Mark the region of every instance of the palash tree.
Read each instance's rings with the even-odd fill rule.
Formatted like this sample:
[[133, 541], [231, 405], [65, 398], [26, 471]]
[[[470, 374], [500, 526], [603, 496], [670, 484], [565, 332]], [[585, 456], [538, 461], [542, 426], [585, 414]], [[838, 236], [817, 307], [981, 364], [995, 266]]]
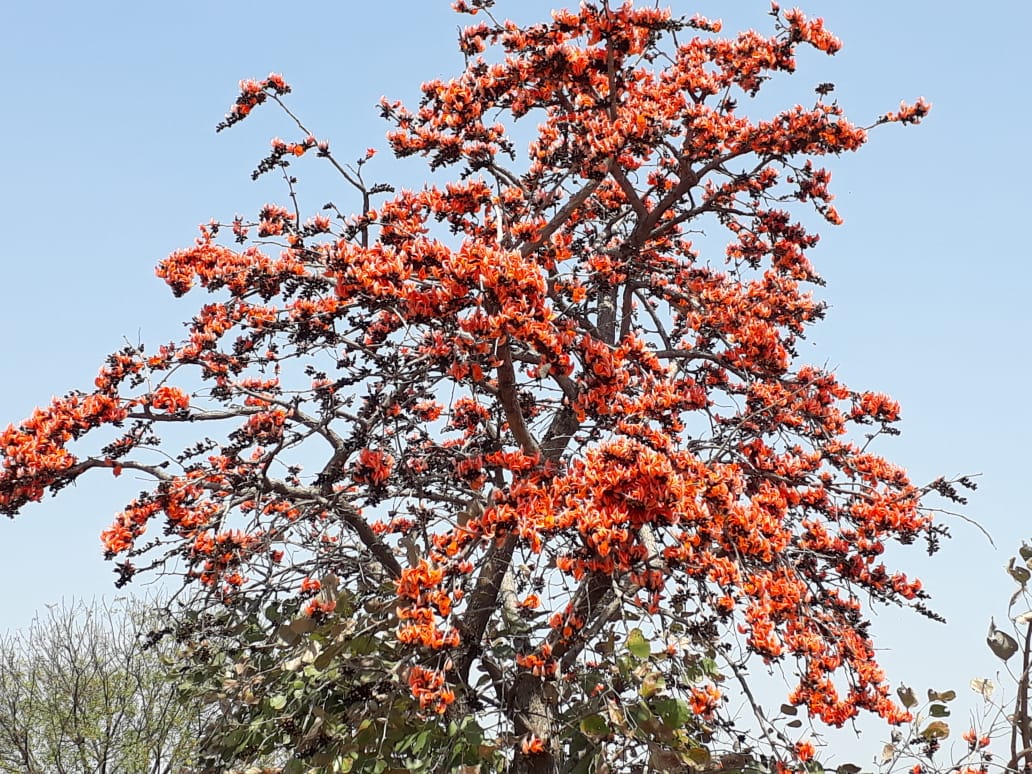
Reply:
[[[191, 674], [224, 709], [209, 738], [212, 769], [278, 751], [290, 771], [501, 769], [528, 772], [796, 766], [814, 758], [812, 742], [753, 699], [749, 663], [778, 664], [793, 678], [785, 707], [836, 726], [867, 710], [895, 724], [906, 720], [876, 662], [863, 600], [905, 604], [927, 614], [921, 582], [882, 562], [886, 544], [925, 541], [933, 551], [943, 533], [924, 501], [933, 492], [957, 499], [953, 483], [919, 486], [868, 447], [873, 436], [895, 433], [900, 407], [886, 395], [850, 389], [821, 367], [800, 363], [795, 346], [825, 309], [810, 290], [822, 283], [808, 256], [818, 239], [791, 210], [811, 207], [830, 224], [840, 223], [819, 157], [859, 150], [870, 129], [849, 122], [822, 83], [814, 103], [756, 118], [747, 109], [772, 74], [793, 72], [799, 47], [835, 54], [841, 44], [817, 20], [772, 6], [773, 33], [720, 38], [718, 23], [631, 4], [586, 3], [530, 27], [499, 21], [483, 0], [454, 3], [457, 11], [485, 19], [459, 35], [466, 66], [455, 79], [427, 81], [419, 107], [382, 102], [392, 152], [427, 163], [427, 185], [415, 191], [367, 182], [373, 153], [346, 165], [287, 108], [284, 78], [245, 81], [222, 129], [275, 102], [296, 122], [296, 140], [276, 140], [254, 173], [284, 172], [289, 203], [265, 205], [255, 220], [205, 224], [195, 244], [164, 259], [157, 272], [178, 296], [198, 287], [210, 293], [181, 342], [111, 355], [91, 390], [58, 398], [3, 434], [0, 509], [10, 515], [91, 471], [131, 472], [150, 482], [102, 535], [123, 582], [146, 570], [181, 571], [208, 602], [175, 625]], [[357, 209], [303, 211], [288, 164], [312, 155], [337, 169]], [[917, 124], [929, 107], [920, 99], [872, 122]], [[724, 701], [732, 691], [752, 708], [756, 723], [733, 722]], [[88, 450], [86, 436], [105, 426], [119, 429]], [[189, 439], [182, 450], [158, 436], [167, 428]], [[727, 249], [706, 255], [716, 232], [726, 233]], [[533, 139], [523, 149], [512, 138], [525, 124]]]

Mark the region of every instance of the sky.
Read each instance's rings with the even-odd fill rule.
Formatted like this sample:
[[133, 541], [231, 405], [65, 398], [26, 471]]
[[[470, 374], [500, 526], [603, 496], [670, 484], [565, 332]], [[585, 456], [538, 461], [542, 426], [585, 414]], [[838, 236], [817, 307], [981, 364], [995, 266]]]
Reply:
[[[920, 95], [932, 102], [933, 112], [920, 127], [880, 126], [859, 155], [827, 160], [844, 226], [825, 228], [812, 260], [827, 282], [828, 319], [812, 330], [806, 358], [832, 367], [850, 387], [888, 392], [903, 404], [903, 435], [876, 447], [922, 483], [941, 475], [978, 474], [979, 488], [959, 516], [943, 516], [954, 536], [932, 560], [917, 547], [891, 553], [894, 560], [923, 579], [946, 626], [898, 609], [877, 609], [873, 631], [889, 676], [918, 688], [963, 688], [971, 677], [992, 677], [1001, 666], [984, 644], [990, 614], [1003, 621], [1013, 584], [1002, 568], [1024, 538], [1032, 538], [1025, 445], [1032, 424], [1032, 377], [1027, 338], [1032, 331], [1032, 242], [1022, 236], [1031, 168], [1025, 141], [1032, 110], [1025, 72], [1032, 3], [986, 0], [981, 3], [800, 0], [805, 13], [821, 16], [846, 45], [836, 57], [803, 56], [798, 74], [771, 87], [777, 107], [812, 98], [812, 86], [830, 80], [849, 118], [862, 125]], [[448, 0], [387, 0], [287, 6], [263, 0], [159, 3], [49, 1], [6, 4], [0, 14], [0, 71], [6, 73], [0, 115], [0, 208], [9, 222], [0, 246], [0, 428], [72, 388], [89, 388], [104, 357], [128, 340], [157, 344], [177, 338], [199, 300], [174, 299], [152, 270], [168, 252], [192, 244], [199, 223], [256, 212], [264, 202], [284, 199], [281, 183], [249, 179], [273, 136], [294, 137], [290, 124], [271, 109], [218, 136], [213, 130], [236, 96], [238, 80], [281, 72], [294, 87], [290, 105], [345, 160], [386, 145], [375, 106], [382, 94], [415, 104], [420, 81], [458, 74], [463, 61], [453, 42], [464, 18], [451, 13]], [[27, 625], [36, 610], [62, 598], [112, 596], [113, 573], [101, 555], [98, 534], [134, 492], [133, 484], [97, 476], [0, 524], [0, 630]], [[765, 0], [675, 0], [674, 12], [723, 18], [726, 33], [751, 27], [770, 32]], [[523, 21], [545, 19], [557, 0], [499, 0], [496, 13]], [[418, 163], [405, 172], [418, 185]]]

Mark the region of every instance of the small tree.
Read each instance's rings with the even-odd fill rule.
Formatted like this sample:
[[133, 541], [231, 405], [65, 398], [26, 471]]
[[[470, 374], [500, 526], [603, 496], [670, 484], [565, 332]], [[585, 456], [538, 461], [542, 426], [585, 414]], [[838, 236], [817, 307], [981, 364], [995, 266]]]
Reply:
[[115, 774], [170, 774], [186, 771], [193, 763], [202, 722], [202, 704], [182, 701], [178, 688], [166, 679], [167, 663], [172, 653], [168, 645], [147, 648], [147, 636], [154, 619], [142, 602], [119, 607], [79, 602], [51, 607], [45, 616], [37, 616], [27, 628], [0, 637], [0, 771], [22, 774], [66, 774], [92, 772]]
[[[366, 181], [373, 150], [349, 166], [295, 116], [296, 140], [275, 140], [254, 175], [281, 170], [291, 191], [288, 206], [267, 204], [255, 219], [205, 225], [195, 245], [170, 255], [157, 270], [178, 296], [199, 285], [213, 295], [190, 322], [187, 339], [149, 351], [130, 346], [111, 356], [90, 392], [70, 393], [3, 434], [0, 510], [10, 514], [94, 470], [131, 471], [151, 482], [102, 535], [124, 583], [142, 569], [178, 567], [225, 608], [202, 611], [178, 630], [202, 683], [217, 679], [226, 713], [212, 740], [213, 767], [254, 754], [287, 750], [294, 770], [425, 770], [468, 765], [533, 772], [721, 767], [717, 754], [770, 767], [812, 759], [814, 746], [754, 701], [747, 665], [779, 663], [794, 678], [787, 704], [835, 726], [866, 710], [897, 724], [905, 719], [876, 663], [863, 601], [905, 604], [927, 614], [920, 582], [882, 563], [886, 543], [925, 540], [933, 552], [943, 532], [923, 503], [930, 492], [957, 497], [951, 484], [913, 485], [903, 470], [870, 451], [873, 436], [894, 433], [900, 406], [883, 394], [851, 390], [823, 368], [798, 362], [796, 345], [825, 309], [809, 290], [822, 283], [808, 256], [818, 239], [790, 210], [804, 202], [830, 224], [840, 223], [819, 157], [858, 150], [868, 137], [818, 85], [815, 103], [756, 118], [743, 109], [775, 73], [793, 73], [800, 46], [834, 55], [841, 44], [816, 20], [773, 6], [774, 33], [718, 38], [719, 24], [631, 4], [588, 3], [527, 28], [493, 18], [490, 0], [466, 0], [456, 10], [488, 18], [459, 35], [466, 68], [454, 79], [427, 81], [417, 110], [386, 100], [381, 105], [394, 155], [426, 160], [429, 182], [417, 192]], [[306, 154], [332, 164], [355, 197], [357, 212], [306, 211], [288, 166]], [[287, 82], [273, 75], [243, 86], [221, 130], [272, 101], [286, 109]], [[735, 722], [723, 704], [735, 683], [757, 722]], [[921, 100], [872, 122], [918, 123], [929, 107]], [[188, 428], [192, 437], [180, 452], [157, 436], [161, 427]], [[102, 426], [121, 430], [91, 451], [73, 444]], [[525, 152], [511, 139], [528, 120], [538, 124]], [[725, 250], [704, 258], [717, 231], [729, 240]]]

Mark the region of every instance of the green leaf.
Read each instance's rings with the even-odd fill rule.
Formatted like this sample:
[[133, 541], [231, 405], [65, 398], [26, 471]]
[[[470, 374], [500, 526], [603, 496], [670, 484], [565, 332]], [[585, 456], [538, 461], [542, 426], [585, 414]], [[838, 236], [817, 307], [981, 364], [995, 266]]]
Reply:
[[957, 695], [955, 690], [948, 690], [943, 692], [939, 692], [929, 689], [928, 692], [928, 697], [929, 701], [936, 701], [949, 702], [955, 699]]
[[628, 651], [636, 658], [640, 660], [648, 658], [651, 653], [651, 648], [640, 628], [635, 628], [630, 631], [626, 644]]
[[286, 697], [282, 694], [277, 694], [270, 698], [269, 705], [272, 709], [278, 711], [284, 708], [287, 702]]
[[693, 715], [689, 706], [684, 700], [671, 697], [662, 697], [651, 703], [651, 708], [661, 719], [664, 725], [672, 729], [681, 728], [691, 720]]
[[948, 717], [950, 714], [949, 708], [943, 704], [932, 704], [929, 708], [929, 713], [931, 717], [941, 718], [944, 717]]
[[417, 734], [413, 740], [411, 748], [414, 754], [418, 755], [425, 749], [429, 738], [429, 731], [425, 730]]
[[377, 650], [379, 644], [375, 638], [371, 636], [356, 636], [349, 641], [349, 645], [353, 653], [357, 655], [367, 655], [373, 653]]
[[836, 774], [860, 774], [862, 768], [856, 765], [849, 763], [839, 765], [835, 770]]
[[714, 679], [722, 679], [723, 675], [721, 674], [717, 663], [715, 659], [707, 656], [702, 658], [699, 663], [704, 675]]
[[604, 717], [598, 714], [594, 714], [586, 717], [581, 720], [579, 726], [581, 732], [586, 736], [592, 738], [602, 738], [606, 737], [612, 732]]
[[928, 740], [943, 739], [949, 736], [950, 731], [948, 726], [945, 722], [937, 720], [930, 723], [919, 733], [921, 737]]
[[655, 723], [655, 716], [647, 706], [640, 702], [628, 708], [627, 713], [637, 726], [644, 726]]

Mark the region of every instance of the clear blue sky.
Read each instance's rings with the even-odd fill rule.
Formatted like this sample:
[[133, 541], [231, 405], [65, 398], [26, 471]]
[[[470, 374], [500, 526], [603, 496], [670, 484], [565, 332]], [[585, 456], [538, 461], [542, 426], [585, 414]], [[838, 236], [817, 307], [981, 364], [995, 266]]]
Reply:
[[[927, 0], [852, 3], [812, 0], [801, 5], [843, 39], [846, 48], [834, 58], [804, 57], [797, 77], [784, 82], [786, 102], [812, 98], [812, 85], [831, 80], [848, 115], [859, 124], [922, 94], [935, 105], [922, 127], [882, 126], [858, 156], [829, 160], [844, 226], [826, 229], [813, 260], [828, 282], [829, 319], [811, 333], [810, 358], [835, 366], [848, 385], [887, 391], [904, 404], [904, 436], [877, 447], [923, 482], [940, 474], [983, 473], [966, 513], [993, 534], [998, 551], [965, 522], [948, 518], [955, 537], [932, 562], [917, 548], [897, 556], [924, 579], [950, 623], [944, 628], [892, 609], [879, 612], [875, 626], [889, 673], [922, 689], [930, 685], [964, 687], [971, 676], [990, 675], [998, 666], [983, 643], [989, 613], [1001, 618], [1011, 583], [1001, 569], [1022, 538], [1031, 537], [1026, 442], [1030, 430], [1032, 242], [1021, 231], [1028, 222], [1030, 92], [1026, 78], [1032, 3], [990, 0], [975, 5]], [[0, 245], [0, 344], [0, 425], [18, 420], [51, 395], [89, 386], [104, 356], [127, 338], [157, 344], [178, 336], [198, 299], [175, 300], [152, 273], [157, 260], [194, 240], [196, 225], [213, 217], [225, 220], [285, 197], [276, 180], [253, 184], [248, 174], [276, 134], [292, 139], [291, 127], [269, 109], [221, 136], [212, 131], [236, 95], [238, 79], [282, 72], [295, 89], [290, 102], [343, 158], [356, 158], [369, 146], [385, 148], [375, 105], [381, 94], [414, 103], [420, 81], [457, 72], [463, 61], [453, 45], [458, 18], [445, 0], [390, 0], [294, 5], [267, 2], [83, 3], [7, 3], [0, 18], [0, 71], [6, 73], [0, 123], [0, 208], [9, 222]], [[0, 526], [5, 561], [0, 566], [0, 628], [25, 625], [40, 606], [63, 597], [111, 594], [111, 566], [102, 561], [97, 533], [135, 492], [133, 483], [98, 476]], [[766, 0], [676, 2], [675, 11], [724, 18], [726, 32], [749, 27], [770, 31]], [[524, 21], [546, 17], [553, 1], [499, 0], [498, 13]]]

